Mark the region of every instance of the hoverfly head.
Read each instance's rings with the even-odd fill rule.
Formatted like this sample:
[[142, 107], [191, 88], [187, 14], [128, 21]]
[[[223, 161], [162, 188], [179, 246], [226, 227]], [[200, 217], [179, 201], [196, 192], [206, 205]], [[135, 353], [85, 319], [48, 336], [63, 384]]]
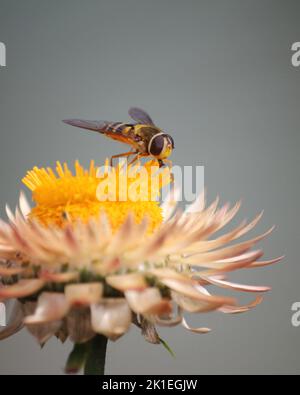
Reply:
[[168, 158], [171, 154], [174, 148], [174, 142], [173, 138], [169, 135], [165, 133], [160, 133], [152, 137], [149, 144], [148, 150], [151, 155], [158, 159], [164, 159]]

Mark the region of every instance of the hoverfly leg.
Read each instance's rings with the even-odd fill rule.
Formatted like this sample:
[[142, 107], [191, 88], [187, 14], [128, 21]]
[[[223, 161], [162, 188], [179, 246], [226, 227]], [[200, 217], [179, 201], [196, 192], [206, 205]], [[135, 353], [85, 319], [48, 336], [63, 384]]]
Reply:
[[134, 157], [128, 164], [128, 165], [132, 165], [135, 161], [136, 162], [139, 156], [140, 155], [138, 155], [134, 156]]
[[67, 221], [71, 221], [71, 220], [70, 216], [68, 212], [64, 210], [62, 213], [62, 219]]
[[167, 166], [171, 168], [172, 168], [173, 164], [171, 163], [173, 162], [167, 159], [163, 159], [165, 160], [158, 159], [159, 167], [161, 168], [165, 166]]
[[165, 159], [164, 162], [165, 166], [167, 164], [170, 169], [172, 169], [173, 165], [172, 161], [167, 159]]
[[128, 164], [128, 165], [132, 165], [133, 164], [141, 158], [144, 157], [148, 156], [148, 154], [146, 154], [138, 153]]
[[[165, 158], [163, 162], [163, 160], [158, 160], [159, 164], [159, 168], [161, 168], [165, 166], [168, 166], [170, 169], [171, 170], [173, 165], [171, 160], [166, 159]], [[170, 172], [171, 183], [174, 184], [174, 173]]]
[[113, 159], [115, 159], [123, 157], [127, 157], [137, 153], [136, 151], [131, 151], [129, 152], [128, 152], [120, 154], [115, 155], [110, 158], [110, 166], [113, 167]]

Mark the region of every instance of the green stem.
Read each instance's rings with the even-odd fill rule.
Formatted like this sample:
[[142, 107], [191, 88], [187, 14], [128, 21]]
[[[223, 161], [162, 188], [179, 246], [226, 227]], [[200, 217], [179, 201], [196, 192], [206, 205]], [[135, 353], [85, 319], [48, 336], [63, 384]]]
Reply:
[[88, 348], [86, 343], [82, 344], [76, 344], [75, 342], [73, 349], [68, 358], [65, 368], [65, 373], [70, 374], [77, 374], [83, 367], [85, 363], [87, 355]]
[[104, 375], [107, 344], [107, 337], [100, 335], [96, 335], [89, 343], [89, 348], [87, 357], [84, 370], [84, 375]]

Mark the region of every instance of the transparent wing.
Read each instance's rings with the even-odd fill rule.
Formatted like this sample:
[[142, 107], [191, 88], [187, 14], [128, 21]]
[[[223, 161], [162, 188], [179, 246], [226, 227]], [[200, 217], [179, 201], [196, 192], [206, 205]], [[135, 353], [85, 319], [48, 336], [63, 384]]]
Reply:
[[132, 145], [132, 138], [130, 135], [126, 136], [123, 133], [123, 129], [131, 125], [118, 122], [98, 121], [93, 121], [77, 119], [68, 119], [62, 121], [69, 125], [84, 129], [94, 131], [103, 134], [108, 137], [123, 143], [127, 144]]
[[145, 124], [154, 125], [154, 123], [148, 113], [141, 109], [139, 108], [133, 107], [129, 109], [129, 113], [130, 117], [138, 123]]
[[63, 120], [63, 122], [69, 125], [93, 131], [100, 132], [104, 132], [106, 128], [109, 123], [106, 121], [93, 121], [77, 119], [65, 119], [67, 120]]

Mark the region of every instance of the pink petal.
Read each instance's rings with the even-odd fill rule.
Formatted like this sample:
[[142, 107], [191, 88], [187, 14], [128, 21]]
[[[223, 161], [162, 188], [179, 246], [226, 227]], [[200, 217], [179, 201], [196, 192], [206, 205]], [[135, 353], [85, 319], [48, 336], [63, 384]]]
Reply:
[[17, 283], [13, 285], [0, 288], [0, 298], [6, 299], [13, 298], [21, 298], [29, 296], [35, 293], [44, 287], [45, 283], [45, 281], [40, 279], [29, 279], [27, 280], [21, 280]]
[[195, 285], [189, 284], [181, 281], [173, 280], [166, 280], [168, 279], [159, 281], [162, 283], [172, 290], [173, 290], [186, 296], [197, 300], [210, 303], [214, 303], [222, 305], [224, 304], [235, 305], [235, 299], [223, 296], [214, 296], [210, 295], [206, 292], [202, 291], [202, 290], [195, 281]]
[[27, 269], [20, 267], [12, 267], [0, 266], [0, 276], [3, 277], [7, 277], [17, 275], [22, 273]]
[[240, 284], [221, 280], [217, 279], [213, 277], [204, 277], [209, 283], [218, 286], [222, 288], [226, 288], [231, 289], [238, 291], [251, 292], [255, 293], [256, 292], [267, 292], [271, 290], [271, 288], [266, 286], [253, 286]]
[[280, 256], [280, 257], [270, 260], [263, 261], [257, 262], [252, 263], [252, 264], [247, 267], [249, 269], [254, 268], [258, 268], [268, 266], [279, 262], [286, 256]]
[[44, 280], [48, 282], [59, 283], [66, 283], [74, 281], [77, 281], [79, 277], [79, 273], [77, 272], [73, 272], [57, 273], [44, 270], [40, 273], [39, 277]]
[[210, 276], [214, 273], [226, 272], [230, 272], [238, 270], [249, 266], [263, 255], [262, 249], [261, 250], [253, 251], [240, 255], [236, 257], [217, 261], [207, 265], [203, 264], [203, 266], [212, 269], [204, 273], [199, 272], [202, 274], [206, 276]]
[[221, 312], [225, 314], [238, 314], [242, 313], [247, 312], [259, 305], [263, 301], [263, 297], [261, 296], [257, 296], [255, 300], [251, 303], [243, 306], [239, 306], [235, 307], [231, 306], [223, 306], [218, 310]]

